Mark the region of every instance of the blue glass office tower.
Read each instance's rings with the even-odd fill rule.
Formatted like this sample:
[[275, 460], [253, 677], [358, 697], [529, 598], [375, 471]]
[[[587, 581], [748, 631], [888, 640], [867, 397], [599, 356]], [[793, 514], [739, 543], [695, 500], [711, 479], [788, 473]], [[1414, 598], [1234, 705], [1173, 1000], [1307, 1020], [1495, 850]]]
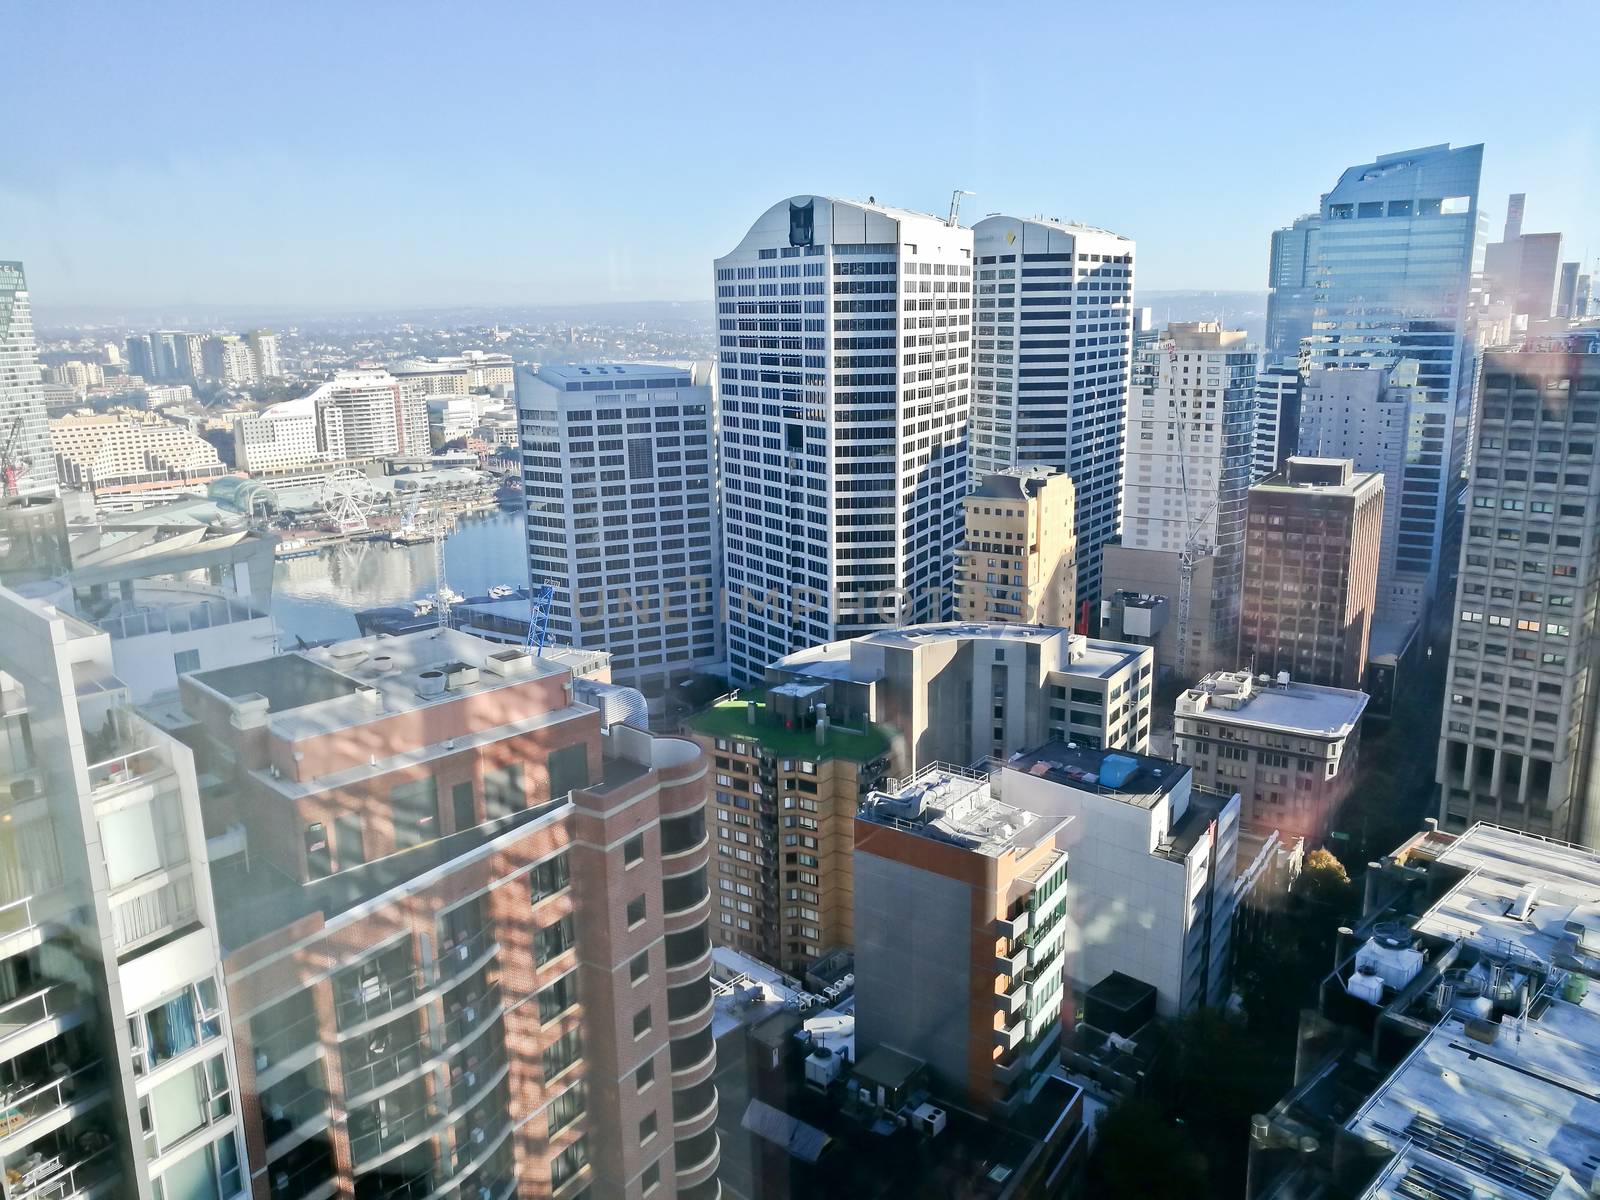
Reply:
[[[1454, 148], [1442, 145], [1380, 156], [1373, 162], [1349, 167], [1322, 200], [1309, 276], [1312, 292], [1311, 330], [1303, 346], [1308, 366], [1341, 367], [1376, 366], [1411, 358], [1418, 364], [1417, 382], [1425, 397], [1408, 428], [1402, 488], [1384, 502], [1401, 506], [1392, 585], [1421, 589], [1425, 612], [1438, 590], [1441, 565], [1453, 567], [1460, 534], [1458, 510], [1469, 440], [1477, 356], [1467, 322], [1468, 296], [1478, 234], [1478, 201], [1482, 145]], [[1377, 465], [1357, 461], [1357, 470], [1379, 469]]]
[[1303, 339], [1310, 335], [1313, 311], [1313, 276], [1319, 242], [1321, 214], [1301, 216], [1290, 226], [1274, 231], [1271, 237], [1265, 346], [1267, 364], [1273, 365], [1298, 358]]

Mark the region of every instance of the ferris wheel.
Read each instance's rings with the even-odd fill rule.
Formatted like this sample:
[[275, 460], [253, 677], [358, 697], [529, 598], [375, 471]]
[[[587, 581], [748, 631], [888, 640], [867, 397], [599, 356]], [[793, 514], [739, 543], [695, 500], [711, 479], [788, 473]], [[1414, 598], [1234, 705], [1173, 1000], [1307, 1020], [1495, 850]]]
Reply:
[[368, 528], [368, 519], [372, 504], [372, 488], [365, 475], [353, 468], [340, 468], [324, 478], [319, 497], [319, 504], [325, 516], [338, 532], [346, 534], [362, 532]]

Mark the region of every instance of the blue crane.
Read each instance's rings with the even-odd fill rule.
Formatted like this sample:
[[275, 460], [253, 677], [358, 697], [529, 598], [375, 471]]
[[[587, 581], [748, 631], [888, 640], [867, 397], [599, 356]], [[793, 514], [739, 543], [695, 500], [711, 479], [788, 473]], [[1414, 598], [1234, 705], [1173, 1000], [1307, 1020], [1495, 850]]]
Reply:
[[545, 644], [549, 612], [553, 597], [553, 585], [546, 583], [530, 591], [528, 623], [524, 649], [533, 651], [536, 657], [542, 657], [542, 651]]

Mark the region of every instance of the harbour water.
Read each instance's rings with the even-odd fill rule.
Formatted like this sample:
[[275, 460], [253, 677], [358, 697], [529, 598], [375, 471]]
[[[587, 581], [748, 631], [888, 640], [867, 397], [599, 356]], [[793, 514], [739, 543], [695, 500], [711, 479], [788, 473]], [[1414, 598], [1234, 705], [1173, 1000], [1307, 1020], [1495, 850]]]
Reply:
[[[379, 606], [401, 604], [431, 593], [436, 589], [434, 545], [397, 546], [384, 542], [348, 542], [307, 557], [278, 562], [275, 567], [273, 610], [283, 646], [292, 647], [297, 636], [308, 642], [358, 636], [355, 611]], [[526, 550], [521, 511], [497, 510], [463, 516], [445, 542], [446, 578], [451, 589], [464, 595], [481, 595], [497, 584], [526, 585]]]

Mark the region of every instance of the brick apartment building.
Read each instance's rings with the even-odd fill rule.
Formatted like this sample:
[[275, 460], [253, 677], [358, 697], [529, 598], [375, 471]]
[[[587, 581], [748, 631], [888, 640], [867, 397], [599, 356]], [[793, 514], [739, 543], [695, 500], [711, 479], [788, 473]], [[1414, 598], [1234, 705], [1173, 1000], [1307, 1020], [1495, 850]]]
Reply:
[[555, 651], [538, 658], [454, 632], [359, 640], [189, 676], [168, 719], [213, 782], [202, 800], [212, 844], [227, 991], [234, 1022], [253, 1194], [259, 1200], [418, 1198], [716, 1197], [719, 1193], [710, 968], [706, 758], [692, 741], [654, 736], [612, 718], [605, 655]]

